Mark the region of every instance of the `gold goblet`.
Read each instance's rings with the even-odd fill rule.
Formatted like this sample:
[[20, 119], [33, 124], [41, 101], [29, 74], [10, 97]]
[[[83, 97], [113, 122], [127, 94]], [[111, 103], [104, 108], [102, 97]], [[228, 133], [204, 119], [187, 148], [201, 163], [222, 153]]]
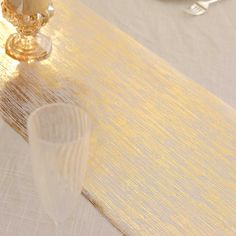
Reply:
[[39, 32], [41, 27], [45, 25], [54, 14], [54, 9], [52, 3], [50, 2], [46, 10], [42, 12], [34, 13], [25, 13], [22, 8], [23, 0], [19, 0], [18, 6], [11, 4], [9, 0], [4, 0], [1, 5], [2, 5], [2, 9], [3, 15], [6, 19], [16, 27], [17, 33], [10, 35], [6, 43], [5, 49], [7, 54], [11, 57], [19, 61], [24, 61], [29, 62], [42, 60], [48, 57], [51, 51], [52, 47], [52, 43], [50, 38], [44, 35]]

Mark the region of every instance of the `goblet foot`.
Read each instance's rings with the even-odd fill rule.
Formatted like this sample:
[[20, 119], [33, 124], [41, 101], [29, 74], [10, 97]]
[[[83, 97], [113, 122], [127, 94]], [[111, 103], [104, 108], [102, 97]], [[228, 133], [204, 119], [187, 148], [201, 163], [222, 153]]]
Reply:
[[39, 61], [45, 59], [50, 55], [52, 47], [51, 39], [48, 37], [44, 35], [39, 33], [34, 36], [26, 36], [19, 33], [17, 33], [9, 36], [8, 41], [7, 39], [5, 50], [6, 48], [6, 53], [11, 57], [19, 61], [31, 62], [35, 61]]

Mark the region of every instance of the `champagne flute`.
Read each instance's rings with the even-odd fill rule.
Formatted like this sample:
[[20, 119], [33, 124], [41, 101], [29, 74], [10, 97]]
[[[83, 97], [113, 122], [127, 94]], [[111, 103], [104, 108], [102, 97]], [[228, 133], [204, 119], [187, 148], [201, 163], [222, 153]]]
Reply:
[[77, 206], [79, 196], [81, 192], [88, 159], [89, 139], [91, 131], [91, 122], [86, 112], [76, 106], [58, 103], [43, 106], [34, 111], [30, 116], [28, 120], [28, 131], [32, 166], [35, 183], [42, 203], [46, 211], [56, 224], [56, 235], [63, 235], [63, 230], [62, 223], [73, 214]]

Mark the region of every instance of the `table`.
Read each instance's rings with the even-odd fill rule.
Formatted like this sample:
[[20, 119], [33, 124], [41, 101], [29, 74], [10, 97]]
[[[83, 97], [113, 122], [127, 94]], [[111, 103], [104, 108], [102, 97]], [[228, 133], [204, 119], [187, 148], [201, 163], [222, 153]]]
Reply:
[[113, 0], [112, 2], [108, 0], [80, 0], [93, 9], [107, 20], [129, 34], [139, 42], [146, 47], [169, 62], [173, 66], [193, 80], [207, 89], [233, 107], [236, 108], [236, 79], [235, 81], [236, 69], [235, 65], [236, 57], [236, 17], [235, 12], [236, 4], [236, 0], [226, 0], [216, 4], [209, 10], [207, 14], [200, 17], [193, 17], [185, 14], [184, 9], [191, 4], [195, 1], [193, 0]]
[[[70, 102], [78, 104], [88, 111], [94, 123], [94, 134], [88, 173], [85, 183], [83, 194], [117, 227], [125, 234], [131, 235], [182, 234], [193, 235], [216, 234], [220, 232], [226, 235], [235, 234], [235, 223], [230, 220], [235, 217], [234, 209], [235, 203], [235, 168], [233, 156], [235, 157], [236, 115], [234, 110], [200, 86], [188, 79], [127, 35], [112, 26], [77, 1], [72, 0], [64, 2], [56, 2], [57, 13], [45, 32], [54, 38], [54, 50], [49, 60], [34, 64], [17, 63], [8, 58], [2, 53], [0, 57], [2, 63], [0, 68], [1, 76], [1, 92], [0, 111], [4, 119], [27, 140], [26, 120], [30, 112], [42, 104], [58, 101]], [[1, 22], [1, 32], [9, 32], [8, 26]], [[6, 35], [1, 33], [0, 39], [4, 41]]]
[[[52, 221], [41, 206], [33, 181], [31, 170], [28, 144], [10, 127], [0, 119], [0, 236], [50, 236], [54, 235], [55, 227]], [[64, 223], [64, 235], [77, 236], [117, 236], [122, 235], [117, 229], [110, 224], [86, 198], [81, 195], [79, 202], [79, 206], [75, 216]]]

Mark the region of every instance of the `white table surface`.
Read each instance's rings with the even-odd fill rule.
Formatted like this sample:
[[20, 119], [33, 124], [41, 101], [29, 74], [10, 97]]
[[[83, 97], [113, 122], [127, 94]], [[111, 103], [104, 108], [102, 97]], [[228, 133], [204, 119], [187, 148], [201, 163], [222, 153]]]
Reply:
[[98, 0], [80, 0], [91, 8], [97, 13], [105, 18], [110, 22], [129, 34], [143, 45], [166, 60], [170, 64], [189, 78], [200, 84], [235, 108], [236, 106], [236, 16], [235, 12], [236, 8], [236, 0], [223, 0], [211, 7], [206, 15], [195, 17], [186, 14], [183, 10], [195, 0]]
[[[236, 6], [236, 0], [225, 0], [211, 8], [207, 15], [199, 17], [192, 17], [185, 14], [182, 10], [193, 1], [185, 0], [80, 0], [112, 23], [128, 33], [146, 47], [165, 59], [177, 69], [221, 98], [231, 106], [236, 107], [236, 77], [236, 16], [235, 12]], [[53, 235], [53, 225], [41, 207], [32, 182], [28, 157], [28, 144], [6, 124], [0, 125], [0, 235], [15, 236]], [[87, 200], [81, 197], [81, 204], [76, 218], [65, 223], [65, 235], [97, 236], [102, 235], [106, 236], [121, 235]]]

